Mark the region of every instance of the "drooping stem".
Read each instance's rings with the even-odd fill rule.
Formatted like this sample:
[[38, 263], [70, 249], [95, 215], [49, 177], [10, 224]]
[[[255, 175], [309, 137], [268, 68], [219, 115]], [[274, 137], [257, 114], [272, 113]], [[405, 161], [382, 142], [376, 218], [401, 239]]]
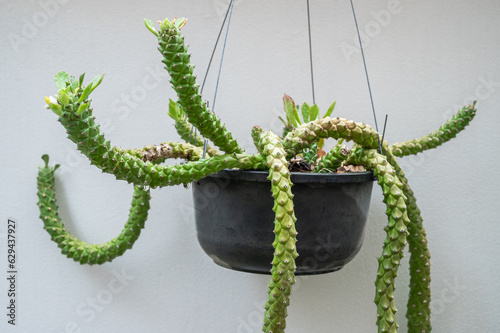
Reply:
[[295, 227], [296, 218], [294, 213], [293, 198], [291, 190], [292, 185], [285, 152], [280, 142], [280, 138], [272, 132], [260, 132], [261, 136], [257, 146], [266, 159], [266, 164], [269, 169], [269, 179], [271, 183], [275, 216], [274, 227], [275, 239], [273, 243], [274, 253], [271, 272], [272, 276], [269, 285], [263, 331], [267, 333], [284, 333], [286, 326], [287, 308], [290, 303], [290, 297], [292, 286], [295, 282], [295, 258], [297, 257], [296, 242], [297, 233]]
[[67, 231], [58, 213], [58, 208], [55, 197], [54, 178], [54, 173], [58, 166], [52, 167], [48, 166], [48, 155], [43, 155], [45, 165], [39, 168], [37, 183], [38, 189], [38, 204], [40, 212], [40, 217], [44, 223], [44, 227], [50, 235], [52, 240], [57, 243], [63, 254], [81, 264], [101, 264], [110, 261], [123, 254], [126, 250], [131, 249], [143, 228], [148, 215], [150, 194], [148, 190], [143, 189], [142, 186], [135, 186], [129, 216], [125, 225], [119, 236], [103, 244], [90, 244], [80, 240]]
[[410, 289], [406, 316], [408, 319], [408, 332], [413, 333], [427, 333], [431, 332], [430, 314], [431, 314], [431, 276], [430, 255], [427, 244], [426, 232], [423, 226], [423, 221], [420, 210], [417, 205], [415, 196], [409, 185], [405, 174], [397, 162], [396, 158], [387, 148], [387, 144], [384, 142], [383, 150], [388, 162], [392, 165], [403, 184], [403, 190], [405, 195], [408, 199], [408, 214], [409, 218], [408, 229], [408, 240], [410, 256]]
[[[256, 169], [268, 169], [274, 198], [275, 226], [274, 254], [263, 331], [268, 332], [284, 332], [291, 288], [295, 281], [296, 235], [290, 176], [286, 156], [292, 157], [326, 137], [356, 142], [354, 152], [347, 160], [365, 166], [374, 172], [383, 191], [388, 216], [387, 235], [379, 262], [376, 284], [377, 325], [380, 332], [396, 332], [398, 326], [395, 319], [394, 284], [407, 240], [410, 247], [410, 294], [408, 305], [409, 333], [430, 332], [430, 266], [426, 235], [414, 195], [403, 172], [397, 162], [395, 157], [419, 153], [448, 141], [465, 128], [475, 115], [475, 104], [466, 107], [438, 130], [425, 137], [389, 146], [383, 142], [383, 156], [377, 152], [380, 143], [378, 134], [370, 126], [341, 118], [325, 117], [294, 128], [282, 138], [256, 127], [251, 134], [260, 154], [252, 155], [246, 154], [222, 123], [207, 107], [201, 96], [183, 37], [180, 32], [186, 20], [160, 21], [160, 31], [156, 31], [147, 19], [146, 26], [158, 38], [159, 48], [178, 98], [168, 113], [173, 113], [177, 131], [187, 141], [194, 126], [202, 135], [215, 143], [225, 155], [209, 147], [209, 159], [200, 160], [202, 140], [194, 140], [194, 145], [169, 142], [165, 144], [130, 150], [112, 146], [105, 138], [94, 120], [89, 95], [102, 82], [102, 75], [84, 88], [82, 75], [78, 81], [59, 73], [55, 80], [59, 89], [57, 98], [47, 98], [47, 106], [59, 116], [59, 120], [67, 130], [69, 138], [76, 143], [79, 150], [88, 157], [92, 164], [107, 172], [136, 185], [128, 222], [119, 237], [101, 245], [91, 245], [81, 241], [66, 231], [58, 215], [53, 182], [55, 168], [49, 167], [47, 157], [45, 167], [40, 168], [39, 181], [39, 206], [44, 226], [65, 255], [81, 263], [98, 264], [111, 260], [132, 246], [144, 225], [149, 205], [149, 192], [142, 189], [142, 185], [157, 187], [188, 183], [225, 168]], [[319, 165], [333, 167], [346, 157], [335, 148]], [[183, 158], [191, 161], [183, 165], [163, 166], [156, 164], [167, 158]]]
[[377, 324], [379, 333], [386, 332], [396, 332], [398, 327], [395, 315], [397, 311], [394, 300], [395, 281], [401, 261], [404, 256], [404, 249], [406, 245], [409, 219], [407, 213], [408, 200], [404, 194], [403, 188], [403, 184], [397, 175], [394, 169], [384, 156], [378, 153], [376, 149], [366, 149], [358, 148], [353, 153], [351, 160], [359, 165], [363, 165], [374, 172], [378, 179], [379, 186], [381, 186], [387, 208], [386, 213], [388, 217], [388, 223], [385, 229], [387, 236], [385, 240], [382, 254], [378, 260], [379, 264], [375, 285], [376, 289], [375, 302], [377, 306]]

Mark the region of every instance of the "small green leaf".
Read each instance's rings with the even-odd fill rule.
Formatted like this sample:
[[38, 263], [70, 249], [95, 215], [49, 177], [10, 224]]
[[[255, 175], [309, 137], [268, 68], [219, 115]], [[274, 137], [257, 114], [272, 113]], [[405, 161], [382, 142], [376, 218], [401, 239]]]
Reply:
[[69, 96], [66, 90], [66, 89], [59, 91], [58, 100], [59, 101], [65, 106], [67, 106], [69, 103]]
[[82, 74], [81, 74], [79, 78], [79, 82], [78, 86], [80, 86], [80, 88], [83, 84], [85, 73], [84, 73]]
[[42, 154], [42, 159], [45, 163], [45, 167], [48, 167], [49, 160], [49, 156], [48, 154], [44, 154], [43, 156]]
[[62, 106], [58, 104], [54, 104], [50, 103], [52, 104], [48, 104], [49, 108], [57, 115], [61, 117], [63, 116], [62, 110]]
[[75, 79], [75, 77], [74, 76], [70, 76], [69, 81], [69, 85], [72, 89], [73, 91], [77, 91], [76, 90], [79, 86], [79, 81]]
[[167, 19], [169, 18], [166, 19], [163, 21], [158, 22], [160, 23], [160, 27], [161, 31], [165, 30], [165, 29], [169, 28], [168, 25], [169, 24], [170, 24], [169, 20]]
[[289, 95], [285, 94], [283, 98], [284, 106], [284, 110], [286, 114], [287, 120], [289, 125], [296, 127], [298, 126], [297, 119], [296, 121], [295, 114], [297, 111], [295, 106], [295, 102], [293, 100]]
[[100, 85], [103, 79], [104, 75], [105, 74], [101, 74], [93, 79], [91, 83], [92, 88], [91, 89], [89, 93], [89, 94], [93, 92], [92, 91]]
[[301, 114], [302, 112], [303, 122], [305, 123], [309, 122], [309, 112], [310, 106], [305, 102], [304, 102], [301, 107]]
[[49, 97], [45, 96], [44, 98], [47, 104], [45, 107], [45, 108], [50, 109], [59, 116], [61, 116], [63, 115], [62, 111], [62, 107], [54, 97], [52, 96]]
[[169, 100], [169, 110], [168, 115], [173, 119], [176, 121], [181, 117], [182, 113], [178, 105], [174, 100], [170, 99]]
[[78, 101], [78, 103], [80, 103], [88, 98], [92, 89], [92, 83], [90, 83], [84, 90]]
[[175, 18], [172, 23], [173, 23], [175, 29], [179, 29], [183, 27], [187, 22], [187, 20], [188, 19], [180, 17], [182, 18]]
[[298, 110], [296, 109], [298, 108], [294, 108], [294, 111], [295, 125], [293, 126], [298, 127], [301, 123]]
[[336, 102], [337, 101], [334, 101], [329, 108], [323, 118], [328, 117], [330, 117], [335, 108]]
[[[49, 160], [49, 155], [45, 154], [42, 157], [42, 159], [45, 163], [45, 168], [49, 168], [49, 164], [48, 166]], [[60, 166], [61, 165], [57, 164], [52, 168], [52, 171], [56, 171]]]
[[150, 19], [144, 19], [145, 26], [146, 26], [148, 30], [152, 32], [154, 35], [158, 37], [159, 35], [157, 31], [155, 29], [153, 23]]
[[287, 124], [281, 116], [279, 116], [279, 118], [283, 123], [286, 127]]
[[69, 83], [69, 78], [70, 80], [68, 73], [64, 72], [66, 71], [62, 71], [58, 73], [57, 73], [55, 77], [55, 82], [58, 89], [59, 90], [66, 88], [67, 83]]
[[318, 148], [322, 149], [323, 148], [325, 143], [325, 139], [324, 138], [320, 138], [322, 139], [319, 139], [317, 144]]
[[314, 121], [314, 120], [318, 119], [319, 113], [319, 108], [315, 103], [314, 105], [310, 107], [309, 112], [309, 117], [310, 121]]
[[83, 103], [85, 104], [81, 104], [78, 109], [76, 113], [76, 115], [81, 115], [88, 107], [89, 106], [88, 103]]

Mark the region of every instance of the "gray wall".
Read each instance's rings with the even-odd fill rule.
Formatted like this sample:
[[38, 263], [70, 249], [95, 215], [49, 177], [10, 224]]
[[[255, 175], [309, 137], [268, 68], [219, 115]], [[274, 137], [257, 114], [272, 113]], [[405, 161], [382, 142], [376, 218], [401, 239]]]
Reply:
[[[56, 182], [61, 215], [70, 230], [88, 242], [103, 242], [117, 235], [127, 216], [132, 187], [92, 167], [68, 139], [53, 113], [45, 109], [43, 96], [56, 94], [53, 76], [62, 69], [76, 76], [85, 71], [89, 78], [106, 72], [104, 82], [93, 94], [95, 114], [113, 145], [136, 147], [178, 139], [167, 113], [168, 98], [174, 98], [153, 37], [143, 25], [143, 18], [188, 17], [190, 21], [184, 30], [200, 79], [203, 75], [228, 1], [100, 1], [45, 0], [16, 2], [3, 0], [0, 5], [1, 127], [1, 268], [6, 271], [6, 221], [9, 216], [18, 222], [18, 326], [14, 329], [6, 324], [7, 280], [0, 278], [1, 330], [9, 332], [259, 332], [269, 277], [229, 271], [213, 264], [196, 242], [190, 190], [179, 187], [154, 190], [149, 221], [134, 249], [115, 262], [97, 267], [80, 266], [62, 256], [43, 228], [38, 216], [35, 180], [41, 154], [50, 153], [52, 163], [61, 163]], [[402, 160], [422, 211], [432, 253], [433, 326], [436, 332], [497, 332], [499, 324], [499, 226], [496, 210], [498, 191], [500, 76], [500, 1], [480, 1], [379, 1], [355, 0], [360, 27], [364, 34], [365, 50], [379, 122], [389, 114], [386, 138], [390, 142], [419, 137], [437, 128], [463, 105], [477, 99], [478, 114], [470, 126], [454, 140], [436, 150]], [[278, 131], [282, 93], [288, 93], [298, 102], [311, 101], [305, 1], [260, 1], [238, 0], [235, 7], [215, 110], [244, 147], [250, 148], [250, 129], [255, 124]], [[380, 189], [374, 189], [365, 243], [358, 256], [339, 273], [298, 279], [289, 309], [288, 332], [375, 332], [374, 281], [386, 222]], [[349, 1], [311, 1], [317, 103], [323, 111], [337, 99], [336, 115], [373, 124], [372, 114]], [[405, 258], [397, 284], [400, 331], [406, 332], [405, 308], [408, 289], [408, 262]], [[211, 100], [216, 78], [213, 70], [204, 94]]]

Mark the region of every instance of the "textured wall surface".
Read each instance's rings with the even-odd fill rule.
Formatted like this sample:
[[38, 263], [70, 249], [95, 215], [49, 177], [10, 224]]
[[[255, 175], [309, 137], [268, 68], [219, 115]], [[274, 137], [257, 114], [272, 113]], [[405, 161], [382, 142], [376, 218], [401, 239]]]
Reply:
[[[149, 221], [134, 249], [112, 263], [97, 267], [81, 266], [63, 257], [42, 227], [36, 204], [36, 176], [41, 154], [50, 153], [52, 163], [61, 163], [56, 182], [61, 215], [70, 230], [87, 242], [104, 242], [118, 234], [127, 216], [133, 187], [99, 171], [78, 153], [51, 111], [45, 110], [43, 96], [57, 93], [53, 78], [60, 69], [76, 75], [86, 72], [89, 78], [106, 72], [104, 82], [93, 94], [95, 115], [111, 143], [125, 147], [139, 147], [178, 138], [167, 114], [168, 98], [174, 98], [153, 37], [143, 25], [143, 18], [189, 17], [184, 31], [199, 78], [203, 77], [228, 1], [82, 1], [65, 0], [5, 1], [0, 2], [0, 112], [1, 118], [0, 171], [0, 310], [0, 332], [260, 332], [268, 277], [230, 271], [214, 265], [197, 244], [190, 190], [179, 187], [153, 190]], [[422, 211], [432, 257], [433, 322], [434, 332], [498, 332], [500, 308], [500, 228], [496, 211], [500, 182], [497, 175], [500, 139], [500, 2], [496, 0], [466, 1], [357, 0], [356, 5], [379, 123], [389, 114], [386, 138], [390, 143], [420, 136], [434, 130], [463, 105], [478, 99], [476, 120], [455, 139], [436, 150], [402, 160]], [[311, 102], [308, 41], [305, 1], [262, 1], [236, 0], [215, 110], [244, 147], [251, 148], [250, 129], [255, 125], [279, 131], [282, 95], [286, 92], [298, 102]], [[289, 309], [288, 332], [375, 332], [374, 281], [386, 223], [380, 189], [374, 187], [365, 243], [357, 257], [341, 271], [327, 275], [298, 278]], [[349, 1], [311, 1], [316, 97], [322, 112], [336, 99], [336, 115], [373, 124], [366, 83]], [[7, 324], [6, 227], [8, 217], [17, 221], [18, 269], [18, 315], [15, 329]], [[405, 307], [409, 281], [407, 260], [402, 265], [397, 290], [400, 330], [406, 332]], [[217, 60], [205, 86], [205, 98], [212, 99], [216, 77]]]

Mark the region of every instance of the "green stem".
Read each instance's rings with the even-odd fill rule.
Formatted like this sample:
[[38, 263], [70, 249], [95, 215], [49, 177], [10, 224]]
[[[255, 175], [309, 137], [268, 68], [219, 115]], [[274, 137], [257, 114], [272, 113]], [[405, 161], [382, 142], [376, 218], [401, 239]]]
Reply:
[[384, 153], [388, 160], [395, 170], [398, 177], [403, 183], [403, 190], [405, 195], [408, 199], [408, 215], [410, 220], [408, 224], [408, 240], [410, 256], [410, 289], [406, 316], [408, 319], [408, 328], [410, 333], [427, 333], [431, 332], [430, 314], [431, 314], [431, 286], [430, 255], [427, 244], [426, 232], [423, 226], [423, 220], [421, 216], [421, 212], [417, 205], [415, 196], [409, 185], [405, 174], [397, 162], [396, 157], [387, 149], [387, 145], [384, 141]]
[[[125, 180], [136, 185], [150, 186], [151, 188], [189, 183], [226, 168], [257, 169], [265, 169], [265, 164], [262, 155], [237, 154], [219, 155], [200, 161], [194, 161], [179, 165], [172, 166], [170, 165], [162, 166], [146, 161], [137, 156], [137, 152], [130, 153], [119, 147], [113, 147], [100, 130], [99, 126], [95, 122], [90, 105], [91, 100], [87, 99], [81, 100], [81, 91], [85, 89], [81, 85], [64, 93], [69, 96], [67, 101], [60, 101], [61, 97], [54, 103], [48, 104], [52, 108], [57, 107], [60, 122], [66, 128], [69, 139], [77, 144], [77, 149], [89, 158], [90, 162], [105, 172], [114, 174], [117, 179]], [[178, 148], [183, 146], [178, 144]]]
[[262, 128], [259, 126], [254, 126], [252, 129], [251, 135], [255, 146], [258, 150], [260, 146], [261, 136], [262, 136], [264, 132]]
[[[175, 122], [175, 127], [177, 132], [183, 140], [187, 142], [187, 143], [191, 143], [195, 146], [200, 147], [204, 147], [204, 138], [200, 135], [194, 135], [193, 126], [189, 122], [184, 119], [180, 119]], [[214, 148], [207, 144], [207, 155], [213, 156], [221, 153]]]
[[123, 254], [126, 250], [131, 249], [135, 242], [138, 238], [147, 218], [149, 207], [149, 190], [145, 190], [140, 186], [135, 186], [129, 216], [125, 225], [119, 236], [103, 244], [90, 244], [80, 240], [67, 231], [59, 216], [55, 195], [54, 178], [54, 173], [58, 166], [52, 167], [48, 167], [48, 156], [44, 155], [45, 166], [39, 168], [37, 184], [38, 188], [38, 204], [40, 212], [40, 217], [44, 223], [44, 227], [50, 235], [52, 240], [61, 248], [63, 254], [81, 264], [101, 264], [110, 261]]
[[210, 140], [223, 151], [227, 153], [242, 153], [243, 149], [238, 144], [231, 134], [225, 127], [217, 116], [212, 112], [209, 109], [199, 93], [199, 86], [196, 82], [196, 77], [193, 73], [194, 67], [190, 62], [190, 54], [187, 53], [188, 49], [180, 30], [185, 23], [179, 24], [179, 20], [170, 22], [167, 18], [160, 25], [160, 29], [158, 36], [159, 51], [163, 56], [163, 62], [171, 77], [170, 81], [174, 89], [178, 95], [178, 101], [186, 114], [190, 123], [197, 128], [202, 136]]
[[187, 143], [168, 142], [157, 145], [152, 145], [133, 150], [125, 149], [121, 151], [141, 159], [144, 161], [156, 162], [158, 163], [162, 162], [166, 159], [179, 158], [191, 161], [196, 161], [202, 159], [203, 155], [203, 149], [199, 147]]
[[274, 226], [275, 239], [273, 243], [274, 253], [271, 272], [272, 276], [269, 284], [268, 297], [265, 307], [266, 311], [264, 320], [263, 331], [267, 333], [284, 333], [286, 326], [287, 308], [290, 303], [290, 297], [292, 286], [295, 282], [295, 258], [297, 257], [296, 242], [297, 233], [295, 227], [296, 218], [294, 213], [293, 196], [291, 190], [292, 184], [285, 152], [280, 142], [280, 138], [272, 132], [266, 132], [256, 131], [261, 134], [258, 146], [259, 151], [266, 157], [266, 164], [269, 169], [269, 179], [271, 183], [272, 195], [274, 199], [274, 207], [275, 217]]
[[[169, 104], [169, 115], [175, 122], [175, 127], [177, 132], [183, 140], [198, 147], [204, 147], [204, 138], [200, 135], [194, 135], [193, 132], [194, 128], [186, 119], [187, 117], [181, 106], [177, 103], [170, 99]], [[220, 154], [218, 151], [209, 145], [207, 145], [207, 153], [211, 156], [215, 155]]]
[[341, 166], [342, 162], [346, 160], [350, 156], [351, 150], [345, 146], [337, 145], [330, 150], [330, 152], [321, 158], [314, 170], [315, 173], [325, 172], [335, 172], [337, 168]]
[[353, 152], [351, 160], [357, 164], [363, 165], [374, 172], [382, 189], [387, 209], [388, 223], [385, 229], [387, 236], [385, 240], [382, 255], [378, 260], [379, 265], [376, 282], [375, 281], [376, 291], [375, 302], [377, 306], [377, 324], [379, 333], [386, 332], [397, 332], [396, 314], [397, 310], [394, 300], [395, 281], [401, 261], [404, 256], [404, 250], [407, 239], [409, 219], [407, 215], [407, 200], [403, 190], [403, 184], [397, 175], [395, 170], [388, 162], [385, 156], [379, 154], [376, 149], [367, 149], [358, 148]]
[[283, 140], [283, 144], [288, 156], [292, 157], [296, 155], [313, 143], [318, 141], [323, 138], [331, 138], [338, 139], [342, 138], [348, 141], [352, 141], [365, 148], [378, 148], [378, 134], [368, 125], [351, 121], [344, 118], [333, 118], [325, 117], [302, 125], [298, 127], [285, 136]]
[[452, 139], [469, 124], [476, 114], [475, 106], [476, 102], [463, 108], [448, 121], [437, 130], [421, 138], [393, 144], [390, 149], [395, 156], [405, 156], [419, 153], [429, 149], [435, 148], [440, 145]]

